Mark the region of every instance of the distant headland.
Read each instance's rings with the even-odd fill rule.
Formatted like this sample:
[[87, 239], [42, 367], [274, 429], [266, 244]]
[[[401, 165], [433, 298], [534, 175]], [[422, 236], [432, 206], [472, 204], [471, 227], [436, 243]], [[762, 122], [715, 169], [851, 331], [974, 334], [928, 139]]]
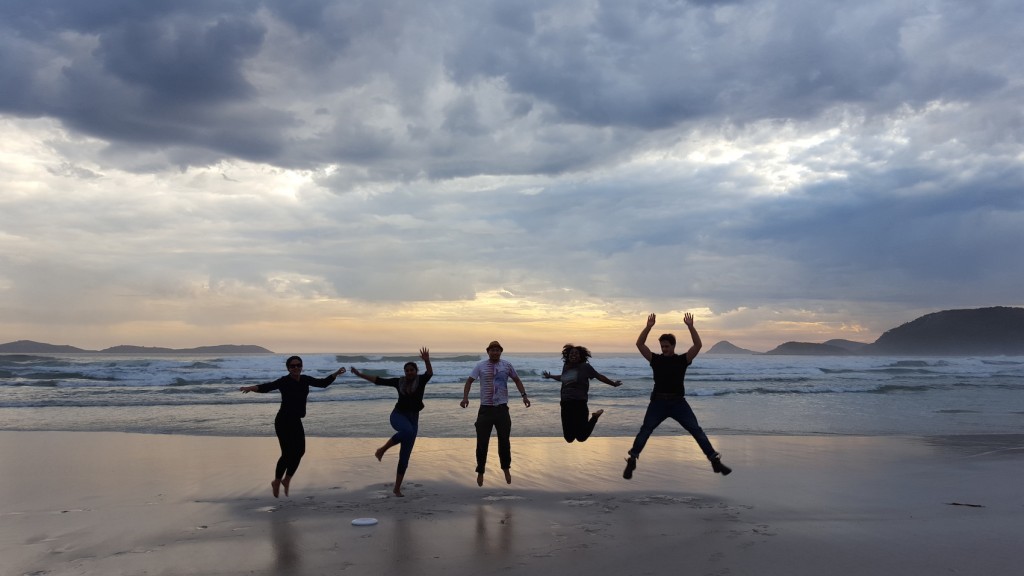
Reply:
[[[946, 355], [973, 356], [1024, 355], [1024, 308], [1010, 307], [989, 307], [974, 309], [946, 310], [925, 315], [887, 331], [872, 343], [835, 339], [820, 343], [802, 342], [786, 342], [767, 352], [759, 352], [738, 347], [727, 341], [720, 341], [708, 349], [706, 353], [724, 355], [815, 355], [828, 356], [851, 355], [912, 355], [931, 356]], [[24, 340], [0, 344], [0, 354], [50, 354], [69, 353], [102, 354], [275, 354], [271, 350], [255, 345], [220, 345], [178, 349], [170, 348], [121, 345], [99, 350], [88, 350], [66, 345], [57, 345]]]
[[43, 343], [27, 340], [20, 340], [0, 345], [0, 353], [29, 354], [64, 353], [123, 354], [272, 354], [273, 352], [260, 346], [252, 345], [219, 345], [180, 349], [157, 347], [149, 347], [126, 345], [121, 345], [99, 350], [88, 350], [66, 345], [58, 345]]
[[873, 344], [837, 339], [822, 343], [788, 342], [764, 353], [743, 349], [725, 341], [719, 342], [708, 350], [708, 354], [823, 355], [909, 355], [932, 356], [942, 355], [971, 356], [1024, 355], [1024, 308], [1002, 307], [990, 307], [974, 309], [948, 310], [928, 314], [884, 332]]

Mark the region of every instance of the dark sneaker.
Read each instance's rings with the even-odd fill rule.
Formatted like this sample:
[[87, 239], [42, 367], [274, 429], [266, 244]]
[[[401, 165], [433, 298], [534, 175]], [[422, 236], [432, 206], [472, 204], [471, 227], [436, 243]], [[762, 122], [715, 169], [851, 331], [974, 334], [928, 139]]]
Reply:
[[623, 475], [623, 479], [631, 479], [634, 471], [636, 467], [636, 458], [630, 455], [626, 460], [626, 466]]
[[716, 455], [711, 461], [712, 467], [714, 472], [719, 473], [725, 476], [731, 473], [732, 469], [722, 463], [720, 459], [720, 455]]

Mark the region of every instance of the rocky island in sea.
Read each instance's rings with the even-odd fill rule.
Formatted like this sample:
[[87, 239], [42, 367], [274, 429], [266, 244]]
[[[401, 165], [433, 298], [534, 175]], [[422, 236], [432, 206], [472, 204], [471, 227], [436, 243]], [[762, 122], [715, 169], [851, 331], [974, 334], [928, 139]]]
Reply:
[[[764, 353], [770, 355], [815, 355], [830, 356], [853, 355], [917, 355], [926, 356], [949, 355], [972, 356], [1024, 355], [1024, 308], [1006, 307], [990, 307], [986, 308], [941, 311], [925, 315], [885, 332], [873, 344], [840, 339], [829, 340], [823, 343], [798, 342], [790, 341]], [[759, 354], [736, 346], [725, 340], [712, 346], [708, 353], [717, 354]]]

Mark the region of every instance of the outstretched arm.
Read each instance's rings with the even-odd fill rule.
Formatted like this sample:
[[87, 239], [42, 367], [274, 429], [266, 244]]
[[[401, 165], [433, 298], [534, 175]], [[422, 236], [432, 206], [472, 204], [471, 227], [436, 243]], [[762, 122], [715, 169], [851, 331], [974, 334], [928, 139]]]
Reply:
[[356, 368], [351, 366], [351, 373], [359, 377], [372, 383], [376, 384], [377, 379], [377, 375], [367, 375]]
[[281, 379], [276, 381], [258, 385], [244, 386], [239, 388], [240, 391], [244, 393], [254, 392], [259, 393], [265, 393], [279, 389], [279, 383]]
[[652, 352], [646, 344], [647, 338], [656, 321], [656, 315], [652, 313], [648, 316], [647, 323], [645, 327], [640, 334], [636, 342], [636, 345], [638, 349], [648, 362], [650, 362], [652, 357]]
[[689, 313], [685, 313], [684, 318], [684, 322], [688, 329], [693, 342], [693, 344], [687, 352], [686, 354], [689, 362], [692, 362], [699, 352], [702, 347], [702, 341], [694, 326], [693, 314]]
[[432, 366], [430, 361], [429, 352], [428, 348], [422, 347], [420, 350], [420, 358], [424, 361], [425, 365], [425, 371], [424, 376], [428, 377], [432, 376]]
[[541, 376], [548, 379], [552, 379], [561, 382], [561, 376], [559, 375], [554, 375], [548, 371], [543, 371]]
[[309, 384], [320, 388], [326, 388], [329, 386], [335, 381], [337, 377], [346, 372], [346, 367], [340, 367], [339, 369], [324, 378], [314, 378], [308, 381]]
[[602, 374], [596, 372], [596, 379], [606, 384], [616, 387], [621, 386], [622, 382], [618, 380], [614, 381], [611, 380]]

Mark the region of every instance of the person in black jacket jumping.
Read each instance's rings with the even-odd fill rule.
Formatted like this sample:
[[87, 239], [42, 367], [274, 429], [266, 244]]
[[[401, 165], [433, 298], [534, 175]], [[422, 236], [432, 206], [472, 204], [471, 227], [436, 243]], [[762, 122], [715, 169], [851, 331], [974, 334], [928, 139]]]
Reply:
[[332, 384], [337, 377], [347, 370], [343, 367], [322, 379], [301, 374], [303, 366], [302, 359], [298, 356], [291, 356], [285, 361], [289, 374], [272, 382], [238, 388], [244, 393], [252, 392], [263, 393], [279, 390], [281, 395], [281, 405], [273, 423], [281, 450], [281, 455], [276, 465], [274, 479], [271, 484], [274, 497], [279, 497], [280, 487], [284, 487], [284, 494], [288, 496], [290, 482], [296, 471], [305, 452], [305, 438], [302, 420], [306, 414], [306, 403], [310, 386], [325, 388]]

